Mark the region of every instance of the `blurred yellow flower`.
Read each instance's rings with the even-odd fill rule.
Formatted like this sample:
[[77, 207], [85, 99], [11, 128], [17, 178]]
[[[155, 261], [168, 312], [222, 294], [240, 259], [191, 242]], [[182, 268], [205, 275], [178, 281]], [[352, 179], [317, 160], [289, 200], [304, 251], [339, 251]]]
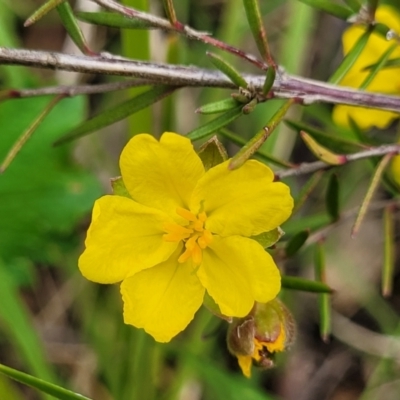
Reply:
[[240, 168], [232, 171], [228, 169], [229, 160], [206, 171], [188, 139], [174, 133], [164, 133], [159, 142], [149, 134], [141, 134], [132, 138], [121, 153], [120, 164], [122, 178], [131, 198], [116, 195], [101, 197], [94, 205], [92, 220], [85, 243], [86, 248], [79, 260], [79, 268], [86, 279], [105, 284], [121, 282], [121, 291], [124, 304], [124, 321], [146, 331], [158, 341], [167, 342], [186, 327], [202, 303], [205, 291], [213, 298], [224, 315], [241, 317], [249, 313], [255, 301], [266, 302], [274, 298], [280, 290], [280, 274], [271, 256], [251, 237], [274, 229], [289, 217], [293, 204], [288, 187], [282, 183], [273, 183], [274, 174], [267, 166], [254, 160], [248, 161]]
[[[359, 57], [350, 70], [341, 81], [340, 85], [349, 87], [358, 88], [369, 74], [370, 70], [364, 70], [364, 68], [377, 62], [380, 57], [395, 43], [395, 40], [388, 41], [382, 36], [374, 32], [370, 36], [367, 44]], [[344, 126], [349, 126], [349, 118], [352, 118], [361, 129], [367, 129], [375, 126], [382, 129], [388, 126], [392, 120], [400, 116], [398, 113], [367, 108], [342, 105], [334, 106], [333, 119], [337, 124]], [[400, 94], [400, 67], [382, 68], [368, 86], [367, 91], [384, 93], [389, 94]], [[384, 23], [394, 31], [400, 34], [400, 16], [395, 9], [387, 5], [381, 5], [376, 12], [376, 21]], [[344, 33], [342, 38], [344, 54], [347, 54], [365, 31], [366, 27], [358, 25], [352, 25]], [[400, 58], [400, 44], [391, 54], [390, 59]]]

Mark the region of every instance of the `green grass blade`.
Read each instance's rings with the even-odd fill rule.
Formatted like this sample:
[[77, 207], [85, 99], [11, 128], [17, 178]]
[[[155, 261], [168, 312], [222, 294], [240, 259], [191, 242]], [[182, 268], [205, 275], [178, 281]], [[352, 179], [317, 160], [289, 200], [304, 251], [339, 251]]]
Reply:
[[282, 276], [281, 279], [282, 288], [301, 291], [319, 293], [332, 293], [333, 291], [329, 286], [323, 283], [309, 280], [297, 277], [286, 276]]
[[69, 35], [73, 41], [82, 52], [87, 55], [95, 55], [95, 53], [90, 50], [88, 46], [70, 5], [68, 2], [63, 2], [57, 6], [57, 10], [61, 19], [62, 23], [66, 29]]
[[158, 86], [140, 94], [135, 97], [101, 113], [89, 120], [85, 122], [55, 142], [55, 145], [62, 144], [86, 135], [125, 118], [151, 105], [172, 93], [176, 88], [174, 87]]
[[41, 344], [29, 315], [28, 311], [20, 298], [14, 283], [9, 276], [6, 265], [0, 260], [0, 287], [1, 299], [0, 319], [4, 328], [9, 341], [18, 353], [29, 370], [44, 379], [55, 382], [57, 381], [56, 376], [46, 360], [43, 348]]
[[330, 83], [334, 84], [338, 84], [352, 67], [358, 58], [365, 47], [372, 32], [372, 29], [368, 29], [363, 33], [349, 52], [344, 58], [342, 62], [338, 68], [328, 81]]
[[50, 395], [60, 400], [92, 400], [84, 395], [78, 394], [46, 381], [33, 376], [14, 369], [6, 366], [0, 363], [0, 372], [13, 379], [23, 384], [31, 387], [37, 389], [42, 392]]
[[328, 0], [298, 0], [312, 7], [328, 13], [332, 15], [341, 19], [346, 20], [353, 14], [353, 11], [349, 8], [333, 2]]
[[242, 110], [243, 106], [241, 105], [224, 113], [218, 117], [199, 127], [193, 130], [186, 135], [192, 140], [197, 140], [202, 139], [208, 136], [222, 128], [226, 126], [237, 118], [242, 115]]

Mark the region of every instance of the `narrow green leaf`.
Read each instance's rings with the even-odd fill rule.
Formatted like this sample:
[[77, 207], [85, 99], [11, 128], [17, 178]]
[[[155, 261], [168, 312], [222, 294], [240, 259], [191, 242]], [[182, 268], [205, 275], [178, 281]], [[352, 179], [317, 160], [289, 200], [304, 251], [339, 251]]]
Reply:
[[396, 43], [389, 47], [382, 55], [374, 66], [372, 67], [370, 72], [363, 82], [359, 88], [362, 89], [366, 89], [376, 76], [382, 69], [385, 66], [388, 59], [393, 51], [397, 48], [398, 48], [398, 44]]
[[393, 154], [388, 154], [384, 156], [376, 169], [364, 199], [361, 205], [355, 222], [352, 229], [351, 237], [354, 238], [358, 232], [361, 224], [366, 214], [369, 205], [372, 199], [372, 197], [381, 180], [382, 175], [386, 167], [393, 156]]
[[211, 52], [206, 52], [207, 56], [209, 56], [213, 65], [217, 68], [224, 74], [236, 85], [243, 88], [247, 88], [247, 82], [233, 66], [222, 58], [216, 54]]
[[[392, 58], [394, 59], [386, 60], [385, 62], [381, 69], [392, 68], [396, 68], [400, 67], [400, 58]], [[364, 70], [372, 69], [379, 65], [379, 60], [378, 63], [371, 64], [365, 67]], [[390, 47], [387, 51], [389, 51], [392, 47], [396, 48], [398, 45], [394, 44], [396, 45]]]
[[[326, 342], [328, 341], [331, 333], [331, 316], [330, 299], [329, 294], [321, 293], [318, 297], [319, 308], [320, 318], [320, 332], [322, 340]], [[324, 248], [322, 243], [317, 243], [315, 248], [314, 259], [315, 271], [316, 279], [322, 284], [326, 284], [325, 271], [325, 257]]]
[[0, 173], [3, 173], [14, 159], [19, 152], [46, 117], [51, 111], [59, 102], [62, 98], [62, 96], [56, 96], [50, 101], [39, 115], [26, 130], [17, 141], [9, 151], [6, 156], [4, 160], [0, 166]]
[[215, 166], [227, 160], [228, 159], [228, 155], [223, 145], [216, 136], [214, 136], [211, 138], [200, 147], [198, 154], [203, 164], [206, 171]]
[[341, 19], [346, 20], [353, 14], [353, 11], [349, 8], [333, 2], [328, 0], [298, 0], [303, 3], [308, 5], [314, 8], [321, 10]]
[[6, 366], [0, 363], [0, 372], [9, 377], [25, 385], [29, 386], [38, 390], [44, 393], [51, 395], [60, 400], [92, 400], [85, 396], [76, 393], [33, 376], [14, 369]]
[[75, 15], [80, 20], [89, 23], [97, 25], [119, 28], [130, 29], [152, 29], [155, 27], [148, 22], [139, 19], [129, 18], [117, 13], [105, 12], [82, 12], [78, 11]]
[[62, 23], [66, 29], [69, 35], [73, 41], [82, 52], [87, 55], [95, 55], [97, 54], [90, 50], [88, 46], [81, 30], [78, 24], [69, 2], [63, 2], [57, 6], [57, 10], [61, 19]]
[[348, 153], [367, 149], [367, 146], [350, 140], [344, 139], [336, 135], [328, 134], [312, 127], [312, 126], [299, 122], [285, 119], [284, 123], [298, 132], [304, 130], [317, 141], [322, 145], [328, 147], [334, 151]]
[[316, 172], [315, 172], [311, 177], [302, 187], [296, 199], [295, 200], [295, 204], [292, 213], [292, 215], [296, 213], [302, 206], [320, 181], [324, 173], [325, 172], [321, 170]]
[[236, 100], [232, 98], [228, 98], [228, 99], [221, 100], [216, 102], [206, 104], [198, 108], [195, 112], [201, 114], [211, 114], [220, 113], [237, 107], [241, 104], [236, 101]]
[[252, 236], [251, 239], [255, 240], [262, 245], [263, 248], [268, 248], [272, 246], [284, 235], [284, 231], [279, 227], [278, 227], [268, 232], [265, 232], [255, 236]]
[[[294, 165], [286, 161], [278, 159], [274, 157], [262, 149], [261, 148], [256, 151], [254, 155], [255, 157], [267, 163], [269, 163], [286, 168], [292, 168]], [[237, 135], [225, 128], [219, 130], [219, 133], [226, 138], [230, 140], [234, 143], [240, 146], [246, 145], [247, 141], [240, 136]]]
[[387, 297], [391, 296], [393, 288], [393, 284], [395, 265], [395, 250], [394, 245], [395, 241], [394, 236], [394, 215], [393, 208], [390, 206], [385, 208], [383, 217], [384, 227], [384, 263], [382, 271], [382, 292], [383, 296]]
[[249, 140], [231, 160], [229, 167], [232, 170], [238, 168], [254, 154], [264, 143], [273, 132], [277, 126], [281, 121], [284, 117], [289, 109], [293, 104], [294, 100], [290, 99], [283, 104], [276, 112], [271, 118], [264, 128], [257, 133], [253, 138]]
[[175, 87], [161, 86], [156, 86], [147, 91], [136, 96], [135, 97], [101, 113], [89, 120], [85, 122], [55, 142], [55, 145], [62, 144], [79, 138], [125, 118], [151, 105], [172, 93], [176, 89]]
[[358, 58], [365, 47], [372, 32], [374, 28], [370, 28], [365, 31], [359, 38], [355, 44], [349, 52], [344, 58], [342, 62], [338, 68], [328, 81], [329, 83], [338, 84], [352, 67]]
[[177, 23], [177, 21], [175, 9], [172, 0], [163, 0], [164, 8], [169, 21], [172, 25], [176, 25]]
[[266, 95], [267, 95], [273, 86], [275, 80], [276, 74], [276, 68], [273, 66], [271, 66], [267, 69], [266, 76], [263, 87], [263, 94]]
[[125, 186], [122, 176], [118, 176], [120, 177], [111, 178], [110, 180], [114, 196], [115, 195], [126, 197], [132, 199], [132, 198]]
[[351, 8], [354, 13], [359, 13], [362, 5], [362, 0], [344, 0], [347, 5]]
[[285, 253], [287, 257], [291, 257], [295, 255], [301, 248], [305, 243], [309, 236], [309, 230], [305, 230], [299, 232], [291, 238], [287, 244], [285, 249]]
[[49, 0], [38, 9], [25, 21], [24, 26], [26, 27], [31, 25], [39, 20], [48, 13], [55, 8], [60, 4], [67, 0]]
[[330, 216], [333, 222], [337, 221], [340, 215], [339, 196], [339, 182], [338, 178], [336, 174], [331, 174], [329, 178], [326, 194], [326, 207], [328, 215]]
[[272, 59], [269, 48], [265, 28], [262, 21], [258, 0], [243, 0], [243, 4], [245, 9], [248, 22], [254, 39], [256, 43], [258, 49], [263, 59], [271, 65], [273, 65]]
[[283, 275], [281, 278], [281, 283], [283, 288], [287, 289], [318, 293], [331, 293], [334, 291], [329, 286], [323, 283], [309, 280], [297, 277], [292, 277]]
[[13, 265], [6, 264], [0, 259], [0, 290], [2, 301], [0, 313], [0, 321], [6, 335], [8, 343], [11, 345], [30, 371], [44, 378], [52, 381], [56, 381], [56, 376], [46, 360], [43, 347], [37, 334], [30, 318], [29, 312], [20, 297], [15, 284], [12, 280], [6, 267], [12, 268]]
[[213, 133], [226, 126], [242, 115], [242, 105], [239, 106], [224, 113], [218, 117], [199, 127], [191, 131], [187, 135], [187, 137], [192, 140], [197, 140], [202, 139]]

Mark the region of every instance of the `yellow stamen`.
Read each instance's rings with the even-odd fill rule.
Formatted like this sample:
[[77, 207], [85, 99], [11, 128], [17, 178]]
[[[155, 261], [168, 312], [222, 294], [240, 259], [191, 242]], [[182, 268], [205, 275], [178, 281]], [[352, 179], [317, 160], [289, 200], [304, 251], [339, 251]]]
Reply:
[[163, 236], [163, 240], [171, 242], [184, 242], [185, 249], [178, 259], [178, 263], [183, 263], [192, 258], [194, 265], [200, 265], [203, 258], [202, 251], [208, 247], [212, 241], [212, 233], [204, 227], [207, 219], [206, 213], [202, 212], [197, 215], [186, 209], [178, 207], [176, 211], [179, 216], [187, 220], [187, 224], [183, 226], [176, 223], [168, 223], [164, 224], [163, 228], [166, 233]]

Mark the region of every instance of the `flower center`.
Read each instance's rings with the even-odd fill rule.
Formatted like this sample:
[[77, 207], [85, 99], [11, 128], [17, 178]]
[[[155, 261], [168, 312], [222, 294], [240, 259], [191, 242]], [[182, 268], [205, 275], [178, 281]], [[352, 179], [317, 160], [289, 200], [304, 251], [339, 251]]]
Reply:
[[196, 265], [200, 264], [202, 260], [202, 251], [212, 242], [212, 233], [204, 227], [207, 217], [204, 211], [196, 215], [188, 210], [181, 208], [177, 208], [176, 213], [187, 221], [184, 226], [176, 223], [165, 223], [163, 227], [166, 233], [162, 236], [164, 240], [170, 242], [178, 242], [183, 241], [185, 246], [185, 250], [178, 259], [179, 264], [186, 261], [191, 257]]

